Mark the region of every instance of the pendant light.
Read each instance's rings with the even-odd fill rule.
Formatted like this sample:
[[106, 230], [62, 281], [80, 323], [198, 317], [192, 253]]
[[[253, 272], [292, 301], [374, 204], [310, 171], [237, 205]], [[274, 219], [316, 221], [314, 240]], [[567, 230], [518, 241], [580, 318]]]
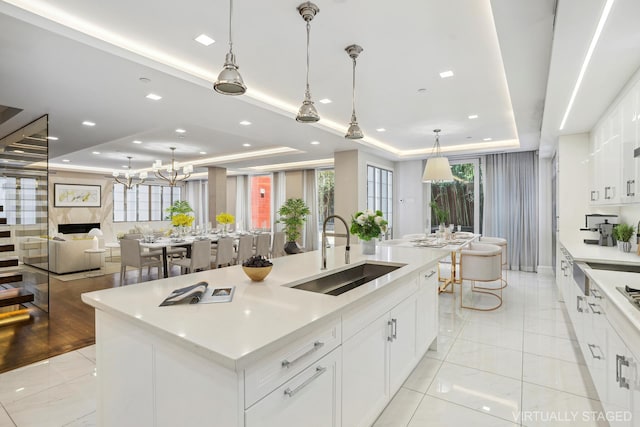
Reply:
[[214, 84], [214, 90], [219, 93], [226, 95], [241, 95], [245, 93], [247, 89], [240, 74], [235, 60], [235, 56], [232, 50], [232, 24], [233, 0], [230, 0], [229, 23], [229, 51], [226, 55], [223, 69], [220, 73], [217, 80]]
[[344, 138], [351, 139], [363, 139], [363, 133], [358, 124], [355, 111], [355, 93], [356, 79], [355, 75], [356, 65], [356, 60], [359, 55], [363, 50], [361, 46], [354, 44], [344, 48], [348, 54], [352, 59], [353, 64], [352, 87], [352, 113], [350, 125]]
[[304, 123], [311, 123], [319, 121], [320, 118], [312, 100], [309, 87], [309, 56], [310, 22], [319, 11], [318, 6], [310, 2], [306, 2], [299, 5], [297, 9], [301, 16], [306, 21], [307, 39], [307, 51], [306, 74], [306, 83], [305, 98], [296, 118], [296, 121]]
[[434, 132], [436, 134], [434, 147], [432, 152], [433, 156], [427, 159], [423, 175], [422, 182], [441, 181], [452, 181], [454, 180], [448, 158], [441, 155], [441, 149], [439, 141], [439, 135], [440, 129], [435, 129]]

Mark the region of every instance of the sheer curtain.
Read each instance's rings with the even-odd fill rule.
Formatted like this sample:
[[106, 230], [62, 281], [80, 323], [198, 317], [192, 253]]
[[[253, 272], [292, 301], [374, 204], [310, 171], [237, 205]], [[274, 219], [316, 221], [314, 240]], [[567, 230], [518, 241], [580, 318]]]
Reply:
[[237, 180], [236, 189], [237, 193], [235, 210], [236, 214], [236, 223], [241, 225], [242, 230], [249, 230], [250, 224], [249, 217], [250, 219], [250, 214], [249, 210], [250, 204], [249, 200], [250, 196], [249, 189], [248, 190], [249, 183], [248, 176], [244, 175], [235, 176]]
[[487, 155], [484, 196], [484, 214], [483, 235], [504, 238], [508, 241], [508, 264], [510, 269], [526, 271], [536, 271], [538, 263], [538, 154], [532, 151], [526, 152]]
[[190, 205], [194, 211], [193, 215], [195, 218], [194, 226], [201, 225], [199, 226], [205, 225], [209, 222], [208, 215], [208, 181], [204, 180], [198, 180], [196, 181], [187, 181], [184, 190], [185, 195], [184, 198]]
[[304, 170], [304, 200], [311, 212], [305, 223], [303, 246], [306, 251], [316, 250], [319, 248], [318, 227], [318, 196], [316, 170]]
[[273, 224], [271, 229], [274, 231], [283, 231], [283, 225], [276, 222], [278, 218], [277, 212], [280, 208], [286, 201], [286, 176], [285, 172], [277, 172], [272, 174], [272, 198], [271, 196], [272, 204], [272, 220]]

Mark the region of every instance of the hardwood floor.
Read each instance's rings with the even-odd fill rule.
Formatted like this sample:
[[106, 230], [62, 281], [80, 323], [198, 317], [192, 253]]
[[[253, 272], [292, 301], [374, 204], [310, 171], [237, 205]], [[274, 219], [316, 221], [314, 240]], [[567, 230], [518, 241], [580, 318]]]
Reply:
[[[95, 343], [95, 330], [94, 309], [81, 301], [81, 293], [119, 286], [119, 273], [68, 281], [62, 281], [50, 276], [49, 297], [49, 314], [31, 304], [24, 304], [31, 309], [32, 317], [30, 321], [0, 327], [0, 373], [33, 363]], [[125, 278], [125, 284], [137, 283], [137, 271], [127, 271]], [[146, 269], [143, 269], [143, 281], [157, 279], [156, 272], [152, 269], [151, 278], [147, 277]]]

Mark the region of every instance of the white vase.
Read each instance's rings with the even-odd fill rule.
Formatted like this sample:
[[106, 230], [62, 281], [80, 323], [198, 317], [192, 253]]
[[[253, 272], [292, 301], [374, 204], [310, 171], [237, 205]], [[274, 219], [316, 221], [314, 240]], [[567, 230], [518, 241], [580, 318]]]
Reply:
[[362, 241], [362, 254], [365, 255], [372, 255], [376, 253], [376, 238], [367, 241], [365, 240]]

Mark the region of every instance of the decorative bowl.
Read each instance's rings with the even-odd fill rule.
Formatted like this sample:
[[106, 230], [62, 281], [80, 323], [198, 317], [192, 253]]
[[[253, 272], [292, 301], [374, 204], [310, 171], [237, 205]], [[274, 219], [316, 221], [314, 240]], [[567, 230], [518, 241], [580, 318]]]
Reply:
[[263, 281], [268, 275], [271, 271], [273, 266], [261, 267], [251, 267], [241, 266], [246, 275], [253, 281]]

